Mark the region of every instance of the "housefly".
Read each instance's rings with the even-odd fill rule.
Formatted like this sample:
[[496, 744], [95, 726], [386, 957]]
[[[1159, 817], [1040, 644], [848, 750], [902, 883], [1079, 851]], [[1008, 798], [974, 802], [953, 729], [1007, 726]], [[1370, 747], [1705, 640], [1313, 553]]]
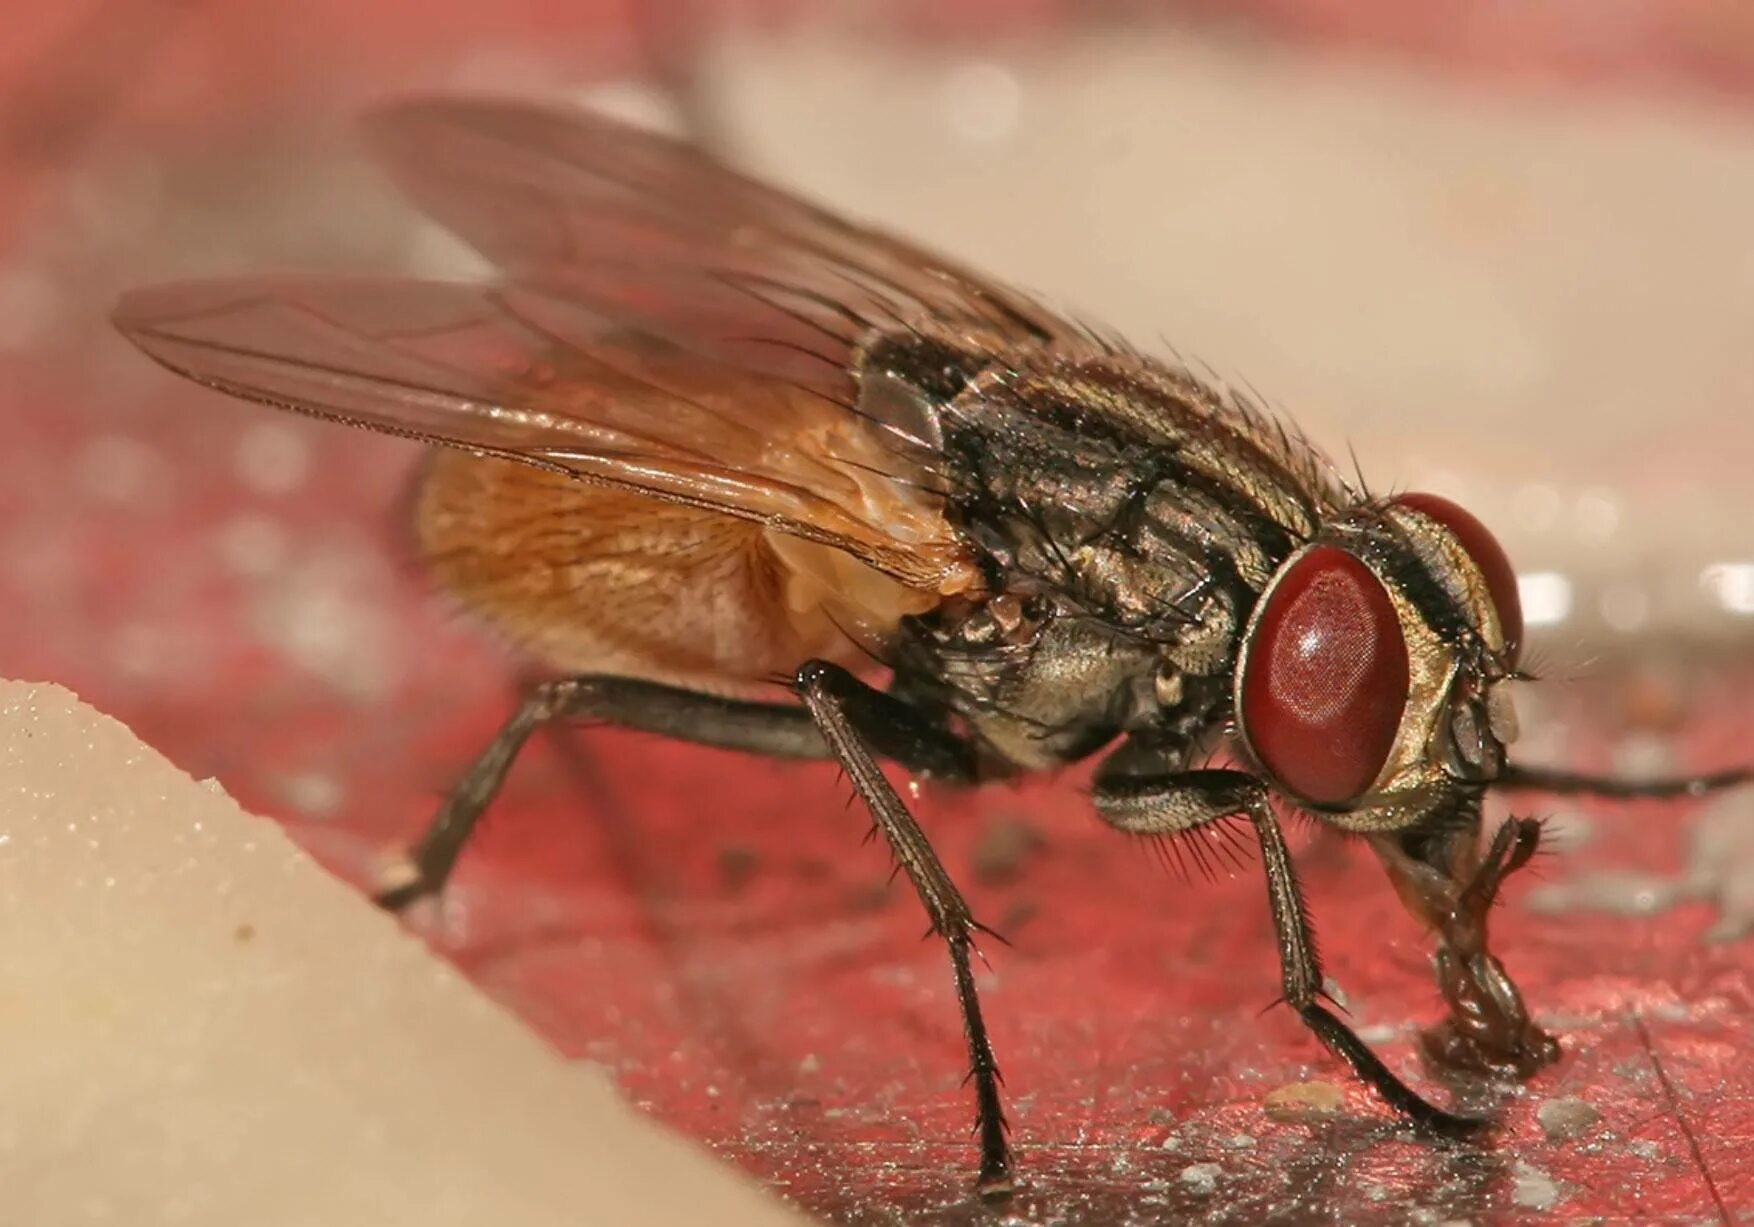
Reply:
[[459, 781], [381, 902], [396, 909], [440, 889], [527, 737], [544, 722], [580, 717], [762, 755], [835, 760], [846, 772], [948, 949], [972, 1067], [982, 1192], [1002, 1194], [1015, 1179], [994, 1057], [970, 964], [981, 924], [880, 765], [970, 786], [1101, 756], [1092, 789], [1097, 815], [1123, 833], [1172, 838], [1231, 820], [1248, 825], [1261, 850], [1287, 1005], [1392, 1108], [1430, 1134], [1470, 1134], [1484, 1122], [1429, 1103], [1392, 1073], [1325, 1001], [1321, 965], [1276, 810], [1302, 811], [1371, 845], [1407, 908], [1437, 937], [1436, 971], [1449, 1017], [1426, 1036], [1429, 1054], [1451, 1066], [1527, 1077], [1560, 1055], [1487, 943], [1487, 916], [1503, 881], [1536, 852], [1541, 826], [1516, 818], [1484, 838], [1481, 799], [1493, 785], [1631, 796], [1702, 792], [1749, 779], [1749, 771], [1637, 785], [1509, 764], [1524, 627], [1512, 565], [1478, 518], [1434, 494], [1373, 495], [1344, 479], [1299, 435], [1239, 393], [1057, 314], [1035, 300], [906, 241], [851, 224], [664, 138], [589, 115], [500, 101], [411, 100], [369, 115], [368, 137], [413, 201], [488, 257], [499, 272], [490, 282], [275, 276], [168, 285], [128, 294], [114, 314], [121, 331], [163, 366], [229, 395], [434, 444], [413, 497], [416, 537], [435, 582], [549, 671]]

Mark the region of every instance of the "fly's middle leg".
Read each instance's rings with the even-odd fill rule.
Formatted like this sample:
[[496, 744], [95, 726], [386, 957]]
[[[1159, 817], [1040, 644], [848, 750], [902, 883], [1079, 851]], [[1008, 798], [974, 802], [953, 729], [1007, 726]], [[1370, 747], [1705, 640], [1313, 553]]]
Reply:
[[971, 962], [976, 934], [987, 931], [979, 924], [925, 834], [880, 770], [873, 750], [923, 749], [940, 743], [952, 755], [961, 743], [920, 720], [909, 705], [875, 690], [838, 665], [813, 660], [798, 672], [796, 688], [834, 757], [838, 760], [924, 905], [934, 932], [946, 942], [952, 963], [956, 993], [961, 1008], [976, 1098], [980, 1159], [978, 1190], [986, 1197], [1007, 1195], [1014, 1186], [1013, 1166], [999, 1089], [1001, 1078], [979, 1002]]

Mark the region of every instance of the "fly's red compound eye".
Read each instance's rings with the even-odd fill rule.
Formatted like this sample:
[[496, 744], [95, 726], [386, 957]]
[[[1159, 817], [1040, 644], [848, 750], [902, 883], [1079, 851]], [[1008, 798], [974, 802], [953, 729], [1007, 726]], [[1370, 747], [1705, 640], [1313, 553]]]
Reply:
[[1381, 771], [1392, 748], [1409, 694], [1408, 653], [1397, 613], [1381, 583], [1359, 559], [1342, 550], [1321, 545], [1304, 554], [1270, 591], [1249, 645], [1240, 680], [1239, 712], [1247, 740], [1263, 767], [1293, 793], [1318, 804], [1343, 804], [1362, 796]]
[[1506, 655], [1513, 667], [1519, 659], [1524, 629], [1523, 616], [1514, 568], [1496, 538], [1480, 520], [1456, 503], [1432, 494], [1415, 493], [1400, 497], [1394, 501], [1436, 521], [1453, 534], [1481, 572], [1497, 611], [1506, 646]]

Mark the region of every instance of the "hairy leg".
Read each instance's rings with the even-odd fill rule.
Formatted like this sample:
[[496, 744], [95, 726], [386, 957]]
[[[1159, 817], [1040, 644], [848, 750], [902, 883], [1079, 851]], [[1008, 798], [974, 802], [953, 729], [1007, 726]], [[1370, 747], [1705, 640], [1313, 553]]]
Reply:
[[1174, 836], [1215, 821], [1242, 815], [1251, 823], [1261, 847], [1269, 899], [1279, 946], [1284, 998], [1319, 1040], [1395, 1109], [1421, 1127], [1445, 1135], [1464, 1135], [1479, 1129], [1485, 1123], [1435, 1107], [1406, 1085], [1322, 1001], [1322, 972], [1296, 875], [1264, 784], [1253, 776], [1235, 770], [1185, 770], [1154, 775], [1137, 770], [1129, 760], [1125, 770], [1099, 769], [1095, 793], [1096, 807], [1105, 821], [1123, 831], [1151, 836]]
[[[496, 796], [518, 754], [535, 729], [555, 720], [593, 720], [701, 744], [781, 758], [824, 759], [831, 754], [808, 710], [795, 704], [739, 701], [645, 681], [605, 676], [583, 676], [537, 683], [449, 793], [438, 812], [409, 852], [410, 877], [378, 894], [377, 901], [386, 908], [399, 911], [421, 898], [440, 893], [477, 824]], [[876, 692], [859, 704], [859, 714], [880, 732], [878, 752], [924, 774], [959, 780], [973, 776], [973, 759], [967, 746], [896, 699]]]
[[[926, 910], [933, 931], [947, 943], [963, 1020], [977, 1105], [976, 1124], [980, 1147], [979, 1190], [985, 1196], [1003, 1196], [1014, 1187], [1014, 1174], [999, 1090], [1001, 1079], [979, 1003], [971, 963], [975, 934], [984, 932], [923, 832], [880, 770], [870, 744], [896, 733], [880, 719], [888, 704], [897, 702], [875, 691], [845, 669], [826, 662], [808, 662], [798, 673], [797, 690], [835, 758], [840, 762]], [[869, 733], [865, 724], [878, 717], [881, 727]]]

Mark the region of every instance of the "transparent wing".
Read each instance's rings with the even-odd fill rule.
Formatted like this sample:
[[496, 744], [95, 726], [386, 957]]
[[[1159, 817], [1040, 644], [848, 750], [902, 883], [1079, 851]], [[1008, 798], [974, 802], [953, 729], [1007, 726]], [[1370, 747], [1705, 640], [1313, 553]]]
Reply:
[[263, 277], [167, 285], [129, 293], [116, 308], [115, 323], [159, 363], [202, 384], [248, 400], [525, 463], [774, 526], [791, 535], [833, 546], [910, 586], [950, 592], [973, 582], [973, 563], [943, 518], [941, 501], [919, 479], [917, 450], [818, 393], [720, 361], [564, 293], [533, 286], [430, 282], [394, 279]]
[[366, 132], [393, 175], [417, 205], [519, 281], [556, 285], [573, 298], [703, 353], [844, 402], [853, 398], [849, 361], [861, 337], [872, 329], [898, 329], [927, 317], [1008, 341], [1039, 342], [1074, 329], [1031, 299], [920, 247], [847, 221], [717, 163], [691, 147], [590, 113], [517, 102], [436, 98], [397, 103], [369, 114]]

